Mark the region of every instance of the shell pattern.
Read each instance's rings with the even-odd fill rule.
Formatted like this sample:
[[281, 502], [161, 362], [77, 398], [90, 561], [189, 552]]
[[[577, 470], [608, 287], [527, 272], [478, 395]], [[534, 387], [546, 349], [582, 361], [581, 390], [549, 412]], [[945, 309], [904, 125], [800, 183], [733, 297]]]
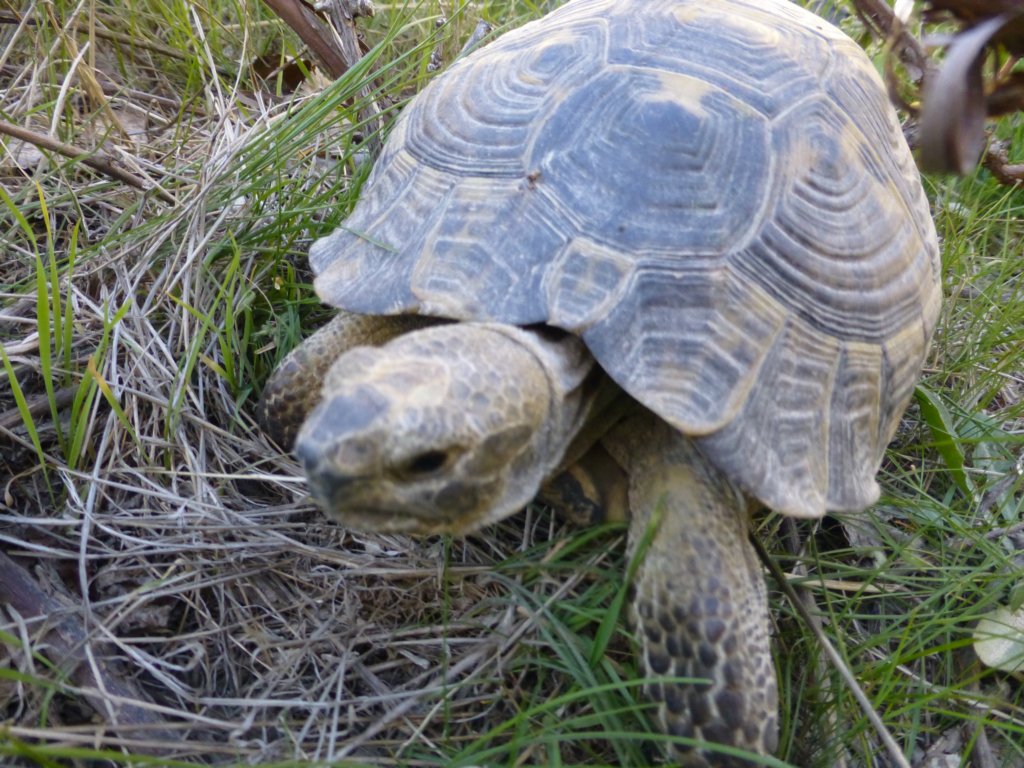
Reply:
[[866, 507], [878, 497], [874, 475], [912, 390], [940, 309], [938, 246], [922, 184], [881, 81], [860, 48], [835, 28], [784, 0], [576, 0], [459, 61], [427, 87], [402, 113], [350, 219], [310, 250], [321, 299], [349, 311], [376, 314], [408, 313], [521, 324], [546, 323], [580, 334], [602, 367], [628, 393], [695, 441], [709, 459], [768, 507], [800, 517]]

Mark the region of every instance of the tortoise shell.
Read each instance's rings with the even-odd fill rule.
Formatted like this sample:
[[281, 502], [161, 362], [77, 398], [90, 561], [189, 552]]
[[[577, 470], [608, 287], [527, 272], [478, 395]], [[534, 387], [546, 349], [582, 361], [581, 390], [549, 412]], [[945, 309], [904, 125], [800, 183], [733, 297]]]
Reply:
[[605, 371], [634, 398], [695, 441], [708, 458], [763, 504], [798, 517], [866, 507], [879, 496], [874, 475], [912, 390], [938, 317], [940, 292], [937, 240], [920, 179], [881, 80], [860, 48], [832, 25], [784, 0], [575, 0], [455, 63], [411, 101], [397, 122], [350, 218], [310, 250], [317, 292], [325, 302], [350, 311], [373, 314], [407, 313], [525, 325], [543, 322], [580, 335]]

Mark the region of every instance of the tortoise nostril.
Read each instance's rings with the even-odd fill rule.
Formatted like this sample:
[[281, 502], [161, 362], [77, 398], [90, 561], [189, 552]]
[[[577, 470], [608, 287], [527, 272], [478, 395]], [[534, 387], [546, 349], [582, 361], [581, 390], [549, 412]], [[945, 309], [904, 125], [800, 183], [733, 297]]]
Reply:
[[318, 440], [311, 439], [303, 433], [300, 433], [295, 442], [293, 450], [295, 457], [302, 465], [307, 475], [315, 471], [322, 455], [322, 447]]

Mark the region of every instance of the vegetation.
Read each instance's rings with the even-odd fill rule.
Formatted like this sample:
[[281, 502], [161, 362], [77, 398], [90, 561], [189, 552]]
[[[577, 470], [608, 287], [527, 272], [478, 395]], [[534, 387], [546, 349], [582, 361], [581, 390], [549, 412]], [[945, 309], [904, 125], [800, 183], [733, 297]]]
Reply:
[[[0, 626], [0, 763], [22, 765], [107, 764], [644, 765], [649, 728], [637, 691], [628, 631], [613, 619], [623, 598], [621, 528], [577, 531], [539, 507], [462, 541], [361, 535], [332, 526], [310, 504], [296, 465], [262, 438], [252, 419], [254, 399], [277, 360], [328, 315], [309, 290], [308, 243], [344, 218], [371, 163], [370, 99], [389, 117], [433, 75], [432, 60], [450, 64], [481, 16], [501, 31], [545, 12], [543, 1], [379, 3], [376, 17], [359, 21], [369, 53], [342, 77], [328, 84], [313, 70], [287, 28], [260, 3], [131, 1], [119, 4], [56, 0], [0, 11], [0, 121], [29, 133], [0, 132]], [[964, 180], [928, 179], [943, 248], [945, 308], [922, 385], [882, 468], [883, 499], [872, 511], [799, 526], [768, 514], [758, 519], [760, 537], [816, 619], [809, 625], [771, 580], [783, 717], [781, 760], [800, 766], [892, 765], [848, 684], [823, 654], [815, 629], [827, 636], [910, 764], [1024, 765], [1024, 689], [1018, 676], [980, 664], [973, 650], [973, 627], [994, 609], [1024, 603], [1024, 215], [1024, 198], [981, 171]], [[1014, 149], [1024, 146], [1022, 123], [1007, 121], [997, 129]]]

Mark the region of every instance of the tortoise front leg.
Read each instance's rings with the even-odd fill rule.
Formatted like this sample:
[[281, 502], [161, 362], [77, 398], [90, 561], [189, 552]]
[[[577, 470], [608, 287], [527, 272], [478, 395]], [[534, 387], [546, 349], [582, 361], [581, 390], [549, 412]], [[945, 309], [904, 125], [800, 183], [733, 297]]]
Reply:
[[[630, 551], [632, 557], [651, 526], [656, 526], [634, 580], [633, 616], [647, 677], [694, 677], [708, 682], [694, 683], [655, 682], [646, 687], [647, 694], [658, 703], [658, 719], [666, 733], [695, 740], [728, 745], [759, 754], [772, 754], [777, 747], [777, 689], [770, 649], [768, 611], [764, 581], [755, 552], [748, 539], [749, 503], [745, 495], [705, 460], [692, 441], [649, 412], [631, 418], [611, 432], [604, 443], [629, 473]], [[689, 766], [748, 766], [747, 761], [702, 747], [677, 744], [670, 748], [671, 762]]]
[[609, 522], [626, 520], [628, 516], [628, 479], [622, 467], [612, 458], [601, 443], [593, 446], [564, 470], [555, 475], [542, 486], [539, 493], [539, 499], [553, 508], [573, 524], [583, 527]]
[[435, 318], [404, 315], [395, 316], [361, 315], [339, 310], [335, 317], [289, 353], [279, 364], [265, 386], [257, 406], [257, 418], [264, 432], [281, 446], [289, 450], [293, 448], [296, 436], [306, 416], [320, 400], [322, 382], [327, 371], [342, 353], [359, 346], [379, 346], [409, 331], [440, 322]]

